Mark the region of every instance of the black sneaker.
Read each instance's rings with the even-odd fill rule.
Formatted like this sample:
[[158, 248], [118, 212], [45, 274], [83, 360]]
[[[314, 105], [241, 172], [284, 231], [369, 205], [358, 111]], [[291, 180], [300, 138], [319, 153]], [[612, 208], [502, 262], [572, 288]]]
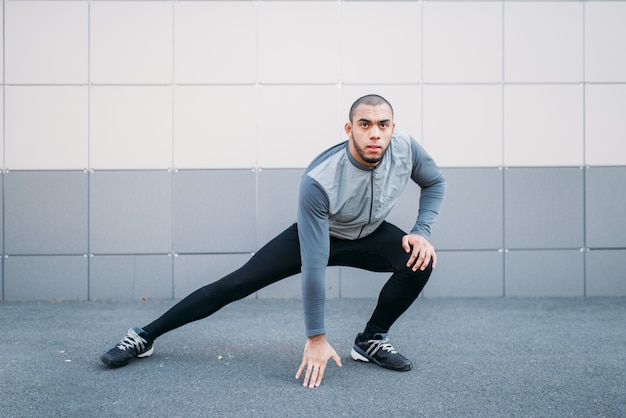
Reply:
[[100, 357], [101, 361], [111, 367], [121, 367], [127, 365], [134, 357], [141, 358], [150, 356], [154, 352], [153, 343], [142, 328], [134, 327], [133, 329], [129, 329], [125, 337], [120, 342], [106, 350]]
[[412, 368], [412, 362], [402, 355], [390, 344], [387, 334], [375, 334], [372, 340], [361, 341], [362, 334], [358, 334], [355, 341], [351, 354], [352, 359], [365, 362], [372, 362], [381, 367], [397, 371], [410, 371]]

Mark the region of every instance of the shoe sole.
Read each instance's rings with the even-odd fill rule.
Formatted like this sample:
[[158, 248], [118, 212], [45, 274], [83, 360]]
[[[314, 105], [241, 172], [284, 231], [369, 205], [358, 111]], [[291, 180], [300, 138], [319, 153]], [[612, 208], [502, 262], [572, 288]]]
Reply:
[[383, 368], [395, 371], [408, 371], [412, 370], [412, 364], [399, 368], [386, 365], [382, 364], [373, 358], [369, 358], [364, 355], [360, 353], [354, 348], [352, 348], [351, 353], [351, 358], [356, 361], [366, 362], [367, 363], [372, 362], [377, 365]]
[[153, 345], [150, 349], [143, 353], [137, 356], [139, 358], [143, 358], [148, 357], [152, 355], [154, 351], [154, 347]]
[[[117, 368], [125, 366], [129, 364], [132, 359], [130, 359], [126, 362], [122, 363], [118, 363], [110, 361], [105, 355], [101, 355], [100, 359], [103, 363], [111, 367]], [[154, 347], [151, 347], [150, 349], [145, 352], [141, 354], [136, 356], [138, 358], [143, 358], [148, 357], [152, 355], [154, 351]]]
[[358, 361], [366, 362], [366, 363], [371, 361], [366, 357], [363, 355], [359, 353], [353, 348], [352, 348], [351, 352], [351, 356], [353, 360]]

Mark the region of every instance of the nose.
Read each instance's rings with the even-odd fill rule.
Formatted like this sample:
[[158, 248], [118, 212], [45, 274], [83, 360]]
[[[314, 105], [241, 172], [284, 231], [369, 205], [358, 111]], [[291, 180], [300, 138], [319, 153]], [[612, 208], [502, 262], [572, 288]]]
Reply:
[[380, 139], [380, 130], [378, 126], [377, 125], [373, 125], [370, 130], [370, 138], [375, 140]]

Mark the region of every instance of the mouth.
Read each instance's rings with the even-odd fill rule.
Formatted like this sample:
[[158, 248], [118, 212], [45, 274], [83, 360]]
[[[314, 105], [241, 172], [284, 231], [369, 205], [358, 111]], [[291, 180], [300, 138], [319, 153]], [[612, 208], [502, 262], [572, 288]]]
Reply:
[[367, 146], [366, 147], [367, 151], [376, 153], [380, 151], [382, 147], [378, 145], [369, 145]]

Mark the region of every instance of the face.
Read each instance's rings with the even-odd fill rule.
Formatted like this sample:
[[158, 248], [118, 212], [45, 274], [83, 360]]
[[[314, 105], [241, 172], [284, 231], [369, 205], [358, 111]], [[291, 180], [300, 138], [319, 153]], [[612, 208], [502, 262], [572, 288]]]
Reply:
[[392, 111], [390, 107], [386, 105], [379, 105], [375, 106], [367, 105], [360, 105], [356, 109], [352, 120], [345, 125], [345, 130], [349, 138], [349, 147], [351, 154], [357, 161], [366, 166], [370, 167], [374, 167], [380, 163], [389, 145], [395, 126], [392, 119]]

